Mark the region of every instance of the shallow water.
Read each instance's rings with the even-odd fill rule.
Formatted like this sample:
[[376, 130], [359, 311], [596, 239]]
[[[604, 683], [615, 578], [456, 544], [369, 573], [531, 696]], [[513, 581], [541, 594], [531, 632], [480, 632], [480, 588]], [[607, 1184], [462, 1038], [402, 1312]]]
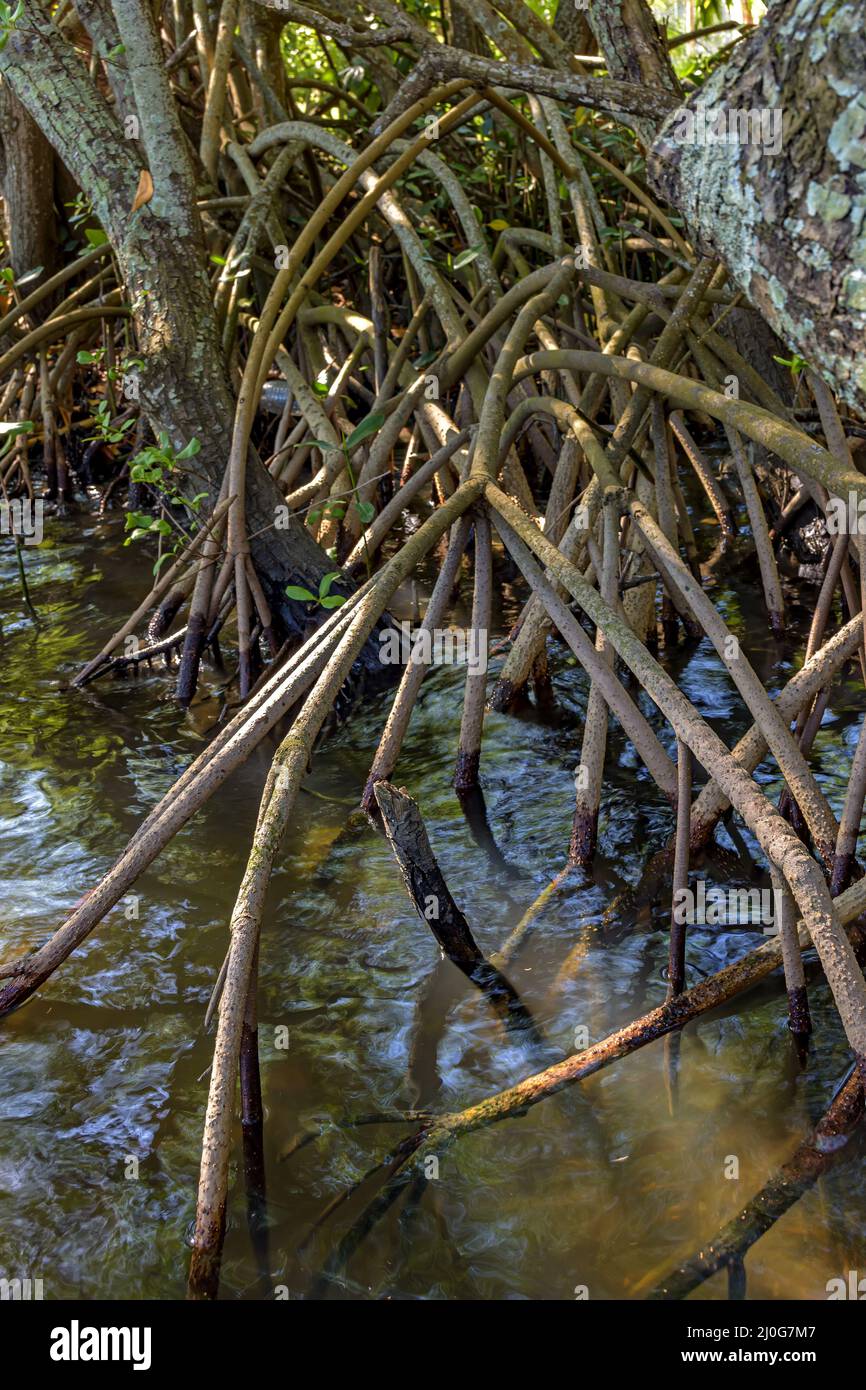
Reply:
[[[806, 1071], [799, 1069], [786, 1028], [784, 993], [777, 979], [684, 1030], [673, 1090], [659, 1041], [514, 1119], [469, 1136], [444, 1154], [418, 1205], [397, 1205], [375, 1225], [329, 1291], [331, 1298], [572, 1298], [583, 1285], [594, 1299], [639, 1297], [670, 1268], [705, 1245], [790, 1154], [826, 1106], [847, 1069], [846, 1044], [823, 982], [810, 989], [816, 1033]], [[212, 1041], [201, 1023], [220, 962], [269, 757], [262, 748], [186, 828], [36, 999], [0, 1025], [0, 1276], [42, 1278], [46, 1298], [183, 1297]], [[370, 827], [349, 822], [390, 700], [382, 694], [324, 742], [297, 806], [271, 891], [262, 943], [260, 1013], [269, 1250], [264, 1269], [247, 1227], [238, 1124], [221, 1297], [302, 1297], [377, 1187], [372, 1180], [299, 1248], [322, 1210], [409, 1131], [406, 1126], [336, 1128], [342, 1116], [409, 1106], [454, 1111], [544, 1066], [544, 1056], [503, 1028], [480, 995], [446, 962], [409, 904], [387, 844]], [[164, 670], [68, 692], [62, 685], [138, 602], [147, 574], [122, 546], [120, 523], [49, 522], [46, 546], [25, 552], [38, 629], [22, 610], [11, 544], [0, 545], [0, 855], [2, 959], [39, 944], [116, 856], [131, 831], [198, 751], [219, 709], [214, 697], [186, 718], [175, 709]], [[442, 666], [426, 681], [395, 780], [417, 797], [448, 883], [489, 955], [564, 861], [587, 682], [561, 648], [551, 659], [562, 718], [489, 716], [481, 771], [493, 846], [474, 836], [451, 788], [463, 671]], [[599, 858], [592, 879], [551, 903], [507, 972], [556, 1053], [573, 1051], [576, 1028], [596, 1040], [664, 999], [668, 915], [627, 898], [605, 913], [672, 831], [672, 815], [614, 729], [608, 751]], [[866, 1147], [860, 1142], [757, 1243], [746, 1259], [748, 1298], [825, 1298], [827, 1280], [866, 1265]], [[712, 591], [771, 690], [791, 672], [806, 615], [791, 611], [787, 648], [773, 643], [750, 575], [737, 575]], [[815, 765], [835, 810], [841, 806], [864, 690], [850, 670], [817, 742]], [[676, 663], [681, 686], [730, 743], [748, 720], [706, 642]], [[760, 943], [759, 929], [737, 926], [691, 929], [687, 976], [692, 983]], [[748, 832], [743, 837], [755, 863], [729, 869], [733, 843], [719, 831], [727, 861], [711, 857], [700, 871], [709, 881], [766, 886], [765, 866]], [[324, 1137], [282, 1162], [279, 1156], [297, 1133], [326, 1119]], [[639, 701], [670, 750], [671, 734], [643, 695]], [[692, 1297], [727, 1298], [721, 1273]], [[501, 631], [506, 631], [517, 601], [504, 584]], [[775, 797], [779, 785], [769, 765], [757, 775]]]

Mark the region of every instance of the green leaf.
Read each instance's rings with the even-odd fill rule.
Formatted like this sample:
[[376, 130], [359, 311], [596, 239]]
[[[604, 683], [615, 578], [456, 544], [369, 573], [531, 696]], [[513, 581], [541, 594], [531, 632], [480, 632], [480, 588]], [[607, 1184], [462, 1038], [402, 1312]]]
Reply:
[[34, 427], [33, 421], [24, 421], [20, 422], [0, 422], [0, 437], [13, 437], [18, 434], [31, 432]]
[[19, 288], [24, 286], [37, 278], [44, 271], [44, 266], [38, 266], [26, 272], [17, 279], [16, 283]]
[[316, 601], [316, 596], [307, 589], [301, 586], [290, 585], [285, 587], [285, 592], [288, 597], [300, 601]]
[[384, 413], [378, 412], [365, 418], [351, 433], [345, 441], [345, 447], [347, 452], [352, 450], [356, 445], [365, 439], [377, 433], [384, 423], [386, 418]]
[[484, 248], [483, 243], [480, 243], [459, 254], [453, 262], [453, 269], [457, 270], [469, 264], [475, 260]]
[[201, 442], [194, 436], [176, 457], [176, 462], [185, 461], [195, 456], [201, 450]]
[[320, 600], [320, 603], [323, 608], [330, 609], [337, 608], [346, 602], [345, 596], [339, 595], [330, 595]]
[[796, 375], [808, 365], [805, 359], [798, 354], [794, 354], [789, 360], [779, 356], [774, 355], [774, 360], [778, 363], [787, 367]]
[[162, 468], [152, 466], [147, 462], [142, 461], [131, 467], [130, 472], [130, 477], [133, 482], [155, 483], [161, 481], [162, 477]]
[[100, 229], [85, 229], [85, 237], [92, 247], [98, 247], [104, 245], [108, 242], [108, 238], [105, 232]]
[[319, 598], [321, 599], [328, 594], [335, 579], [341, 578], [341, 573], [338, 569], [324, 575], [320, 581], [319, 590]]
[[373, 504], [367, 501], [357, 503], [358, 514], [362, 524], [367, 525], [372, 521], [375, 515], [375, 508]]

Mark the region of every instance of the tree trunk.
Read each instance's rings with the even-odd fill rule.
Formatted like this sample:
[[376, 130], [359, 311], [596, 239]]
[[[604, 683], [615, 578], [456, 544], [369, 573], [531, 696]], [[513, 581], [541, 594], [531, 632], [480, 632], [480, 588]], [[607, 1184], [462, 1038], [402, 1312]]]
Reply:
[[[53, 204], [53, 152], [50, 144], [6, 81], [0, 81], [0, 185], [2, 189], [4, 218], [3, 235], [16, 278], [39, 267], [43, 268], [45, 279], [53, 272], [56, 243]], [[28, 292], [35, 287], [35, 281], [28, 286]]]
[[[605, 57], [610, 77], [642, 86], [681, 99], [682, 90], [670, 62], [666, 45], [656, 21], [645, 0], [590, 0], [589, 20], [598, 43], [599, 50]], [[644, 144], [650, 144], [657, 128], [656, 122], [650, 117], [634, 120], [634, 128]]]
[[[215, 500], [223, 480], [234, 421], [234, 400], [227, 380], [205, 267], [204, 243], [195, 200], [195, 168], [162, 71], [162, 51], [149, 11], [134, 0], [115, 0], [113, 9], [125, 50], [144, 154], [134, 139], [128, 139], [78, 55], [34, 0], [25, 0], [25, 13], [0, 55], [0, 71], [91, 201], [113, 247], [132, 311], [141, 360], [140, 398], [154, 432], [165, 431], [176, 450], [196, 437], [202, 446], [189, 469], [193, 486]], [[273, 613], [289, 633], [302, 631], [307, 621], [307, 606], [287, 599], [285, 585], [298, 584], [316, 591], [321, 577], [335, 566], [299, 520], [286, 514], [281, 492], [251, 451], [248, 470], [246, 507], [252, 557]], [[132, 213], [144, 157], [155, 187], [150, 201]]]
[[[240, 33], [247, 50], [254, 60], [259, 71], [281, 106], [286, 107], [286, 91], [285, 74], [280, 47], [280, 36], [285, 25], [285, 16], [245, 0], [240, 9]], [[253, 106], [262, 129], [273, 122], [275, 116], [258, 85], [254, 81], [251, 85]]]
[[[706, 251], [719, 255], [737, 284], [785, 342], [819, 370], [834, 392], [860, 411], [866, 409], [866, 360], [861, 352], [866, 324], [866, 231], [864, 227], [866, 152], [866, 94], [863, 89], [866, 49], [862, 3], [850, 0], [829, 7], [816, 0], [780, 0], [699, 93], [666, 121], [653, 144], [648, 165], [651, 183], [686, 219]], [[725, 144], [712, 139], [718, 127], [709, 112], [724, 111], [725, 130], [732, 131], [736, 112], [737, 135]]]
[[573, 54], [594, 55], [597, 51], [597, 42], [588, 21], [585, 9], [579, 9], [574, 0], [559, 0], [553, 26], [554, 30], [566, 43]]

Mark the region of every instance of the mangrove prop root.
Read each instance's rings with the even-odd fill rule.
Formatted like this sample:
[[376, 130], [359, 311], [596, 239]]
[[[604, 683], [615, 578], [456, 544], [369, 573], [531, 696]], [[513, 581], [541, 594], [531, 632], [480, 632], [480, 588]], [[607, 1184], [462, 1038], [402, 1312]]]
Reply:
[[422, 920], [430, 929], [444, 955], [474, 983], [503, 1017], [508, 1027], [525, 1031], [536, 1044], [542, 1041], [537, 1025], [511, 984], [498, 968], [484, 957], [473, 936], [467, 920], [453, 898], [433, 852], [420, 810], [405, 790], [380, 780], [375, 786], [375, 794], [385, 829], [409, 896]]

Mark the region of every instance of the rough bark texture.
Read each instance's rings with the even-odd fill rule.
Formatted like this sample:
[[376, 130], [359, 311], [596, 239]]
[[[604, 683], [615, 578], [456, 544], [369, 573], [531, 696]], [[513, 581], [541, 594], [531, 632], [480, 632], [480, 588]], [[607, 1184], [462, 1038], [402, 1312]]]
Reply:
[[482, 53], [486, 51], [483, 35], [473, 20], [467, 7], [458, 0], [446, 0], [445, 11], [447, 22], [445, 31], [446, 41], [457, 47], [473, 53]]
[[120, 37], [109, 0], [75, 0], [75, 10], [81, 26], [76, 26], [71, 15], [59, 25], [65, 36], [86, 50], [89, 44], [93, 55], [101, 57], [101, 69], [97, 69], [96, 81], [101, 82], [101, 73], [105, 73], [100, 90], [110, 90], [114, 98], [116, 114], [121, 121], [136, 112], [130, 89], [126, 65], [121, 54], [113, 58], [105, 56], [114, 52], [120, 46]]
[[578, 8], [573, 0], [559, 0], [553, 27], [555, 32], [563, 39], [573, 54], [593, 55], [597, 50], [597, 43], [590, 27], [586, 11]]
[[[6, 81], [0, 81], [0, 184], [2, 188], [4, 217], [3, 236], [16, 277], [42, 266], [46, 278], [52, 273], [56, 242], [53, 207], [53, 151], [48, 141]], [[28, 285], [28, 290], [34, 288], [36, 281]]]
[[[682, 95], [681, 87], [671, 65], [666, 45], [653, 15], [644, 0], [590, 0], [589, 21], [612, 78], [643, 86], [655, 92], [665, 93], [679, 101]], [[645, 119], [634, 122], [634, 127], [641, 140], [648, 146], [658, 128], [648, 114]]]
[[679, 98], [682, 90], [670, 63], [667, 48], [658, 26], [645, 0], [590, 0], [589, 21], [600, 47], [606, 58], [609, 72], [612, 78], [662, 89]]
[[[863, 88], [866, 48], [863, 5], [856, 0], [781, 0], [688, 105], [665, 121], [651, 152], [649, 171], [653, 187], [682, 212], [707, 249], [720, 256], [739, 285], [783, 340], [816, 367], [840, 396], [858, 409], [866, 409], [866, 359], [861, 351], [866, 320], [866, 95]], [[705, 144], [689, 139], [684, 113], [719, 108], [741, 112], [764, 109], [781, 112], [781, 150], [771, 139]]]

